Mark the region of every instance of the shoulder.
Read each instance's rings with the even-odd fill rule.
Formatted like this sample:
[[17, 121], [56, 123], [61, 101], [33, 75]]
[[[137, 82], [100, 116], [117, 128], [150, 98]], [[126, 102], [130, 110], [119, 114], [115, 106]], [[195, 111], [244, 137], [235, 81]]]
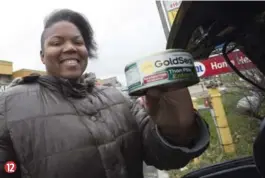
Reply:
[[21, 81], [13, 85], [9, 85], [7, 89], [3, 92], [0, 95], [0, 115], [5, 115], [5, 119], [8, 121], [17, 121], [32, 116], [34, 116], [40, 113], [40, 89], [40, 85], [36, 82], [38, 81], [29, 81], [31, 82], [21, 80]]
[[39, 84], [37, 82], [37, 78], [36, 78], [29, 76], [30, 77], [17, 78], [12, 81], [7, 87], [7, 88], [3, 93], [2, 91], [1, 96], [2, 98], [15, 96], [18, 95], [33, 93], [39, 90]]

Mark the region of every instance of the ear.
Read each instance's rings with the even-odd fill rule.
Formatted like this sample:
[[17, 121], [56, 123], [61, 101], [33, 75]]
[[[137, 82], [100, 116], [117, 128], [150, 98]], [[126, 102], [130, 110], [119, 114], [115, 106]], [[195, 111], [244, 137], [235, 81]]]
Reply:
[[45, 64], [44, 55], [43, 51], [41, 49], [40, 54], [40, 58], [43, 64]]

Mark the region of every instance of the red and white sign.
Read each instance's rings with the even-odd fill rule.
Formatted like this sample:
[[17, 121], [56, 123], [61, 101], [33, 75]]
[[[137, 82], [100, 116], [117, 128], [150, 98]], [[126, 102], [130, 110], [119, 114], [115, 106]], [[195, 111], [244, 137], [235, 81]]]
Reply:
[[[203, 60], [199, 62], [196, 61], [194, 64], [197, 71], [198, 76], [202, 78], [227, 73], [233, 72], [233, 71], [227, 63], [224, 58], [222, 54], [218, 55], [211, 56], [207, 59]], [[234, 65], [237, 69], [242, 70], [246, 70], [251, 69], [256, 67], [252, 62], [252, 61], [247, 58], [241, 51], [237, 50], [232, 52], [228, 55], [228, 56], [230, 60]]]
[[167, 79], [168, 78], [168, 74], [169, 73], [166, 72], [162, 73], [151, 75], [144, 77], [143, 81], [144, 83], [145, 84], [161, 80]]
[[15, 163], [16, 162], [10, 161], [9, 161], [5, 163], [4, 168], [6, 173], [14, 173], [16, 171], [17, 167]]
[[180, 7], [181, 1], [176, 0], [174, 1], [161, 1], [165, 4], [164, 5], [166, 11], [171, 11], [172, 10]]

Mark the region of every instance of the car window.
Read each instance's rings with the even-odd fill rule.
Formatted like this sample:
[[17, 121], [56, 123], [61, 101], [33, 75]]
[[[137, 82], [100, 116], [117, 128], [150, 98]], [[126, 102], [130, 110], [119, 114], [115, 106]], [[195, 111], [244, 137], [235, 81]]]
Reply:
[[[211, 137], [211, 142], [209, 148], [199, 157], [195, 159], [182, 169], [170, 171], [170, 175], [173, 177], [180, 177], [194, 170], [207, 166], [222, 162], [252, 155], [253, 143], [260, 127], [260, 123], [265, 116], [264, 93], [240, 78], [233, 72], [225, 72], [220, 74], [217, 76], [205, 77], [197, 86], [193, 86], [189, 88], [193, 101], [194, 106], [198, 108], [200, 115], [206, 120], [210, 127]], [[255, 66], [246, 70], [242, 70], [242, 73], [265, 88], [265, 77]], [[238, 60], [235, 56], [232, 60]], [[217, 62], [213, 60], [212, 63]]]

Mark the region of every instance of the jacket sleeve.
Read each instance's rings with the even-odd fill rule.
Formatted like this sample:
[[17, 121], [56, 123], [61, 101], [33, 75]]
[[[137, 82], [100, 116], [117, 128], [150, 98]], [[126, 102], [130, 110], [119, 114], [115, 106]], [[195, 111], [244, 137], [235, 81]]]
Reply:
[[169, 143], [167, 139], [159, 132], [158, 127], [154, 123], [143, 107], [139, 103], [135, 102], [136, 103], [131, 103], [131, 111], [138, 123], [141, 133], [142, 137], [143, 151], [144, 160], [148, 165], [152, 165], [161, 170], [177, 169], [183, 167], [188, 164], [190, 160], [202, 154], [207, 148], [209, 144], [209, 132], [207, 123], [199, 117], [199, 115], [195, 112], [196, 121], [199, 127], [199, 136], [194, 140], [192, 145], [188, 148], [189, 147], [183, 147]]
[[[19, 164], [18, 163], [16, 158], [15, 153], [13, 149], [12, 144], [10, 137], [9, 132], [7, 128], [7, 124], [5, 116], [5, 98], [3, 93], [1, 94], [0, 95], [0, 177], [3, 178], [20, 178]], [[17, 164], [17, 168], [16, 172], [11, 174], [7, 174], [5, 171], [4, 166], [7, 161], [13, 161]]]

